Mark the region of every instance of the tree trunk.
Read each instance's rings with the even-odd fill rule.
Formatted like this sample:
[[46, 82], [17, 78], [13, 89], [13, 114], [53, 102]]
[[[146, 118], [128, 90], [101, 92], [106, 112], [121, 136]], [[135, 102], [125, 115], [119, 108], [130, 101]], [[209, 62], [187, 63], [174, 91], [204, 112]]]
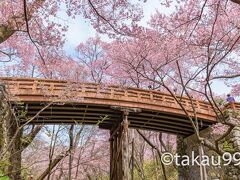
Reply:
[[7, 97], [4, 85], [1, 85], [0, 88], [0, 139], [1, 137], [0, 146], [0, 160], [4, 167], [0, 167], [4, 174], [8, 175], [12, 180], [21, 180], [21, 152], [22, 154], [21, 146], [21, 142], [22, 130], [20, 130], [17, 120], [13, 114], [11, 110], [11, 107], [6, 97]]
[[[9, 162], [10, 160], [10, 165], [8, 169], [9, 177], [13, 180], [21, 180], [21, 158], [22, 150], [21, 145], [22, 129], [17, 131], [18, 127], [19, 128], [17, 124], [15, 119], [13, 118], [11, 118], [11, 125], [9, 129], [9, 137], [10, 141], [14, 137], [12, 145], [10, 148], [10, 155]], [[17, 133], [15, 136], [16, 131]]]

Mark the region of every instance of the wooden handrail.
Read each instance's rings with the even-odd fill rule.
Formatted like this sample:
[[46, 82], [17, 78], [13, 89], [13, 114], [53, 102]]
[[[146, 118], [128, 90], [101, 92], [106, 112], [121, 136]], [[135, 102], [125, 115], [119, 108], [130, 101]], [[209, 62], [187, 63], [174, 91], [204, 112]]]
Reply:
[[[17, 96], [21, 94], [25, 94], [34, 95], [34, 94], [50, 96], [57, 96], [61, 94], [60, 92], [65, 92], [70, 91], [69, 94], [76, 94], [76, 96], [89, 97], [94, 96], [92, 97], [112, 98], [121, 100], [122, 99], [127, 99], [130, 101], [152, 104], [158, 104], [171, 107], [172, 108], [179, 108], [179, 106], [172, 96], [168, 94], [153, 90], [140, 89], [136, 88], [128, 88], [124, 89], [118, 86], [112, 86], [102, 87], [101, 85], [93, 83], [84, 83], [70, 82], [62, 80], [43, 79], [31, 78], [19, 78], [1, 77], [0, 80], [4, 82], [9, 90], [10, 94]], [[191, 101], [192, 101], [197, 111], [206, 113], [212, 116], [216, 116], [210, 104], [204, 101], [192, 100], [187, 97], [183, 97], [177, 96], [177, 98], [181, 100], [187, 110], [191, 111]], [[240, 110], [240, 103], [238, 106]]]

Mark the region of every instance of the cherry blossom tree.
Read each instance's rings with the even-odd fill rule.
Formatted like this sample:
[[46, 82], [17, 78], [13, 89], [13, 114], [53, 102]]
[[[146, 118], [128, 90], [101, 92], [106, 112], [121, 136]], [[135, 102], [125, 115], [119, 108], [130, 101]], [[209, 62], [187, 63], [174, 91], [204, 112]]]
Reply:
[[[194, 117], [190, 116], [179, 99], [184, 95], [207, 100], [215, 110], [219, 120], [223, 124], [223, 114], [215, 100], [215, 95], [212, 89], [212, 83], [218, 80], [224, 80], [232, 89], [235, 94], [239, 95], [240, 86], [238, 85], [240, 64], [238, 59], [240, 34], [239, 19], [240, 11], [239, 0], [228, 1], [224, 0], [207, 0], [203, 1], [195, 0], [179, 1], [175, 2], [167, 1], [163, 4], [167, 8], [176, 5], [176, 9], [169, 15], [163, 14], [159, 9], [151, 18], [148, 29], [137, 24], [142, 19], [142, 10], [138, 3], [125, 0], [109, 1], [93, 1], [89, 0], [79, 1], [57, 1], [49, 0], [17, 1], [5, 0], [0, 3], [0, 61], [7, 63], [1, 74], [14, 76], [35, 77], [40, 77], [71, 80], [76, 81], [108, 82], [135, 87], [157, 89], [171, 94], [183, 109], [192, 125], [199, 139], [204, 145], [220, 154], [224, 152], [219, 146], [218, 142], [224, 138], [231, 130], [235, 124], [228, 123], [225, 133], [213, 144], [199, 135], [199, 125]], [[104, 43], [98, 37], [89, 39], [86, 43], [82, 43], [77, 47], [78, 59], [66, 56], [62, 49], [65, 39], [64, 35], [68, 27], [67, 22], [60, 17], [61, 12], [67, 17], [75, 18], [80, 15], [89, 20], [98, 33], [106, 33], [109, 37], [118, 38], [109, 43]], [[42, 127], [32, 128], [33, 139]], [[192, 105], [193, 111], [197, 114], [193, 103]]]
[[1, 61], [8, 61], [16, 56], [27, 61], [33, 57], [30, 56], [36, 56], [45, 63], [46, 60], [41, 53], [50, 47], [62, 48], [64, 41], [64, 35], [68, 27], [66, 20], [62, 19], [58, 14], [64, 14], [65, 17], [75, 18], [76, 16], [80, 15], [87, 19], [89, 19], [94, 28], [99, 32], [111, 35], [119, 34], [126, 35], [134, 34], [138, 28], [137, 23], [142, 18], [142, 11], [138, 3], [134, 3], [127, 1], [100, 1], [94, 2], [90, 0], [82, 1], [52, 1], [38, 0], [31, 1], [21, 0], [14, 1], [8, 0], [1, 1], [0, 12], [0, 53]]
[[[239, 20], [238, 18], [240, 11], [240, 7], [228, 1], [188, 1], [179, 3], [175, 11], [169, 15], [165, 15], [158, 10], [149, 23], [151, 27], [140, 32], [138, 37], [113, 42], [111, 51], [109, 53], [113, 63], [114, 72], [118, 72], [117, 77], [122, 73], [122, 77], [132, 82], [136, 82], [136, 79], [140, 81], [133, 83], [139, 87], [144, 87], [144, 82], [151, 83], [155, 83], [161, 86], [161, 90], [171, 94], [182, 108], [191, 123], [199, 141], [210, 149], [222, 155], [225, 151], [219, 147], [219, 142], [225, 138], [231, 131], [237, 122], [226, 122], [222, 109], [220, 109], [215, 99], [216, 97], [212, 89], [212, 83], [218, 80], [223, 80], [232, 87], [232, 91], [236, 93], [239, 87], [237, 83], [239, 79], [239, 63], [238, 56], [239, 52], [240, 36]], [[195, 116], [189, 115], [179, 98], [183, 95], [188, 96], [188, 99], [197, 98], [208, 101], [214, 109], [220, 123], [226, 125], [221, 130], [221, 136], [213, 143], [199, 135], [199, 125], [196, 120], [196, 110], [192, 101], [192, 108]]]
[[78, 54], [77, 58], [82, 66], [85, 67], [85, 71], [88, 72], [88, 76], [87, 74], [86, 77], [90, 77], [88, 81], [97, 83], [101, 83], [103, 80], [107, 81], [107, 73], [109, 68], [111, 64], [111, 62], [105, 54], [106, 54], [106, 48], [107, 50], [106, 43], [105, 43], [101, 41], [99, 36], [94, 37], [96, 38], [92, 38], [88, 39], [85, 43], [80, 43], [76, 49], [76, 50]]

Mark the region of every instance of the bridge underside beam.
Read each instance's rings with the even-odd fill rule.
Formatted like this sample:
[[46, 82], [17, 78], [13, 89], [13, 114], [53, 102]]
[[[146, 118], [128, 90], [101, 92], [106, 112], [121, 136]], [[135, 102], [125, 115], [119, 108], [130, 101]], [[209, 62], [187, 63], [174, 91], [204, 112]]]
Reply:
[[[111, 129], [117, 122], [122, 121], [121, 116], [121, 109], [113, 109], [111, 106], [105, 105], [79, 104], [54, 104], [49, 107], [40, 113], [37, 118], [30, 122], [32, 124], [73, 124], [80, 123], [78, 124], [97, 125], [101, 128], [106, 129]], [[134, 110], [137, 108], [133, 108], [130, 112], [128, 116], [129, 128], [135, 128], [148, 130], [159, 131], [175, 134], [180, 134], [186, 137], [194, 133], [191, 124], [187, 118], [183, 116], [176, 114], [171, 114], [162, 112], [152, 111], [144, 109], [135, 116]], [[26, 119], [22, 119], [21, 123], [25, 123], [29, 119], [37, 114], [43, 108], [47, 105], [47, 103], [35, 102], [29, 102], [24, 104], [24, 109], [19, 109], [20, 112], [26, 112]], [[203, 129], [209, 126], [211, 123], [203, 119], [199, 119], [200, 129]], [[18, 110], [18, 107], [14, 108]]]

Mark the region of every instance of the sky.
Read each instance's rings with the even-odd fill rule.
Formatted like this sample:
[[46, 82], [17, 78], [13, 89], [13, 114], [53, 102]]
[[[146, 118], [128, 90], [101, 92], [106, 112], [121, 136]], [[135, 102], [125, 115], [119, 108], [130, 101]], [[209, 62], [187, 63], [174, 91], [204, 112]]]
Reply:
[[[69, 19], [69, 29], [66, 35], [66, 38], [67, 40], [64, 47], [67, 52], [71, 54], [75, 54], [74, 50], [77, 46], [80, 43], [85, 42], [88, 38], [93, 37], [95, 36], [96, 32], [96, 31], [91, 25], [88, 20], [87, 20], [80, 16], [77, 16], [76, 19]], [[166, 8], [162, 8], [161, 7], [160, 0], [151, 0], [151, 2], [149, 1], [146, 3], [142, 3], [144, 8], [143, 9], [144, 17], [141, 21], [140, 24], [144, 26], [147, 26], [147, 22], [151, 17], [151, 16], [156, 10], [161, 8], [161, 10], [162, 12], [169, 13], [169, 12]], [[103, 40], [106, 40], [107, 38], [103, 36], [102, 35]]]

